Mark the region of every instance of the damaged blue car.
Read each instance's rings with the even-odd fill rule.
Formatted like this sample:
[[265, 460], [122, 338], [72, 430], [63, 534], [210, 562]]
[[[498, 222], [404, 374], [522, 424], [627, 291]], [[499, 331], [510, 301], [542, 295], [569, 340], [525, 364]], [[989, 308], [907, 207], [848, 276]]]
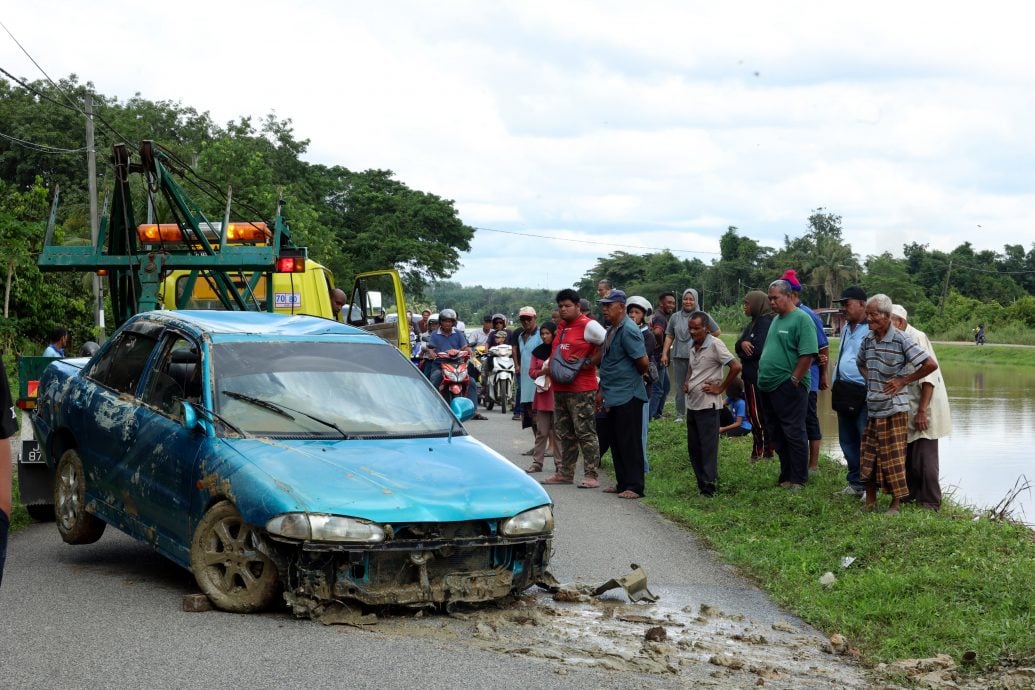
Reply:
[[162, 311], [139, 314], [119, 329], [91, 359], [54, 361], [41, 377], [33, 427], [53, 477], [57, 527], [66, 543], [83, 544], [98, 540], [109, 524], [144, 542], [193, 573], [201, 590], [223, 611], [259, 611], [284, 598], [298, 615], [316, 615], [335, 602], [361, 606], [433, 606], [501, 599], [544, 580], [551, 551], [553, 512], [549, 496], [526, 473], [469, 435], [460, 422], [474, 413], [467, 399], [448, 407], [424, 377], [392, 346], [372, 334], [325, 319], [250, 312]]

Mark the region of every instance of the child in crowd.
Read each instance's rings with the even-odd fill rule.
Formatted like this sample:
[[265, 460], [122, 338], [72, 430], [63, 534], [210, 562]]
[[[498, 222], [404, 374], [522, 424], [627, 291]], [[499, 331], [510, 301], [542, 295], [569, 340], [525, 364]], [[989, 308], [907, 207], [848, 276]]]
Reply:
[[533, 450], [533, 462], [526, 472], [535, 473], [542, 471], [547, 446], [553, 449], [555, 460], [556, 471], [560, 471], [558, 458], [560, 457], [553, 424], [554, 412], [553, 392], [550, 388], [549, 365], [550, 352], [556, 329], [555, 322], [548, 321], [540, 327], [541, 344], [532, 351], [529, 374], [535, 382], [536, 390], [532, 403], [532, 413], [534, 418], [535, 436], [535, 444]]
[[743, 384], [739, 378], [734, 378], [727, 387], [727, 396], [724, 407], [720, 414], [720, 436], [738, 437], [747, 435], [751, 433], [752, 426], [746, 415], [746, 404], [744, 399]]

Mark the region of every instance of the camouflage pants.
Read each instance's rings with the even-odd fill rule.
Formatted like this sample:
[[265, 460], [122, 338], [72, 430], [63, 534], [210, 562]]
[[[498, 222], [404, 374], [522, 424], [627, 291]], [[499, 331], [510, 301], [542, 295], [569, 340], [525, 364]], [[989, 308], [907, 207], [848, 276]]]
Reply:
[[596, 390], [583, 392], [554, 392], [554, 427], [561, 454], [559, 474], [569, 477], [574, 477], [580, 448], [584, 459], [584, 477], [596, 478], [599, 465], [599, 450], [594, 413]]

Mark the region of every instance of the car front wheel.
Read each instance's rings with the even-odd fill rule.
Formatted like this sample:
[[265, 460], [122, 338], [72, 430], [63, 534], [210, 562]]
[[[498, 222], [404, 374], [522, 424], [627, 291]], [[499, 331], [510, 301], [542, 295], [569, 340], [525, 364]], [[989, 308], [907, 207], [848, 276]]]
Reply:
[[217, 608], [228, 612], [245, 613], [263, 610], [271, 604], [278, 590], [279, 580], [276, 566], [266, 553], [262, 535], [254, 526], [245, 523], [235, 506], [228, 501], [223, 501], [211, 507], [202, 518], [193, 536], [190, 552], [191, 569], [199, 586]]
[[86, 511], [85, 485], [85, 475], [80, 457], [75, 449], [69, 449], [64, 452], [59, 459], [54, 478], [54, 512], [59, 533], [65, 542], [71, 544], [87, 544], [95, 542], [102, 536], [106, 526], [104, 521]]

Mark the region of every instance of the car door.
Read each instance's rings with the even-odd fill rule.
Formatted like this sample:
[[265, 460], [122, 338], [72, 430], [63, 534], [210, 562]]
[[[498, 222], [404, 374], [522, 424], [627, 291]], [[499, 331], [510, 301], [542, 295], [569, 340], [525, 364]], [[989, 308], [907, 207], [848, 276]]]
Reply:
[[115, 511], [108, 517], [136, 519], [138, 512], [128, 489], [123, 464], [127, 451], [135, 447], [140, 402], [136, 394], [164, 326], [143, 319], [131, 323], [118, 333], [84, 372], [82, 389], [69, 397], [77, 413], [68, 421], [73, 428], [87, 476], [87, 487], [91, 497]]
[[349, 304], [344, 311], [345, 319], [349, 324], [372, 332], [396, 346], [408, 359], [411, 353], [409, 317], [401, 280], [398, 272], [392, 269], [358, 274], [355, 280]]
[[189, 334], [170, 328], [163, 335], [141, 390], [134, 446], [127, 449], [122, 465], [123, 480], [134, 499], [141, 521], [156, 530], [154, 536], [162, 547], [186, 554], [189, 540], [189, 512], [193, 469], [205, 437], [197, 429], [186, 430], [182, 423], [182, 400], [203, 405], [203, 368], [200, 343]]

